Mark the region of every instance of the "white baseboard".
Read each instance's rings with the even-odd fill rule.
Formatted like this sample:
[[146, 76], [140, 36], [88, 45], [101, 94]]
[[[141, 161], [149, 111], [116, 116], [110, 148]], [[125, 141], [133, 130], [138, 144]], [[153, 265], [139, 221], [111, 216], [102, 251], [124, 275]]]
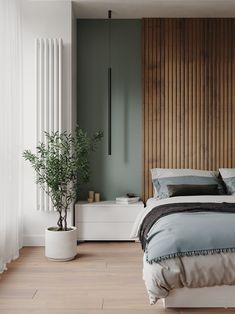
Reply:
[[45, 244], [45, 236], [43, 235], [24, 235], [23, 240], [23, 246], [44, 246]]

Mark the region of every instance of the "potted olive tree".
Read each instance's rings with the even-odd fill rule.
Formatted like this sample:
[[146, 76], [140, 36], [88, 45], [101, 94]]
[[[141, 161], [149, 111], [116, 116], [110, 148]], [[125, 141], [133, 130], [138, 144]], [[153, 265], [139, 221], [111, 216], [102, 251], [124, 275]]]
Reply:
[[103, 136], [102, 132], [97, 132], [91, 138], [81, 128], [77, 127], [74, 136], [66, 131], [61, 133], [57, 132], [49, 133], [45, 132], [46, 141], [37, 145], [35, 154], [26, 149], [23, 154], [24, 158], [29, 161], [36, 173], [36, 183], [48, 194], [55, 209], [58, 213], [58, 217], [57, 226], [51, 226], [46, 229], [45, 240], [45, 255], [50, 259], [63, 261], [75, 258], [77, 248], [76, 247], [77, 240], [76, 233], [76, 227], [67, 225], [67, 215], [69, 207], [78, 198], [78, 191], [80, 184], [88, 182], [90, 173], [89, 164], [89, 154], [96, 149], [97, 144]]

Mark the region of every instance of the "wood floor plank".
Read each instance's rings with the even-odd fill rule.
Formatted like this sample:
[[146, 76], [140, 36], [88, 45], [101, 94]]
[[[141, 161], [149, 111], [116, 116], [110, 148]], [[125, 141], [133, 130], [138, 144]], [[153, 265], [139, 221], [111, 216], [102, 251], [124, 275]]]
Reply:
[[55, 310], [51, 309], [29, 310], [3, 310], [2, 309], [1, 314], [121, 314], [119, 313], [128, 314], [179, 314], [179, 312], [174, 310], [165, 310], [163, 309], [156, 311], [156, 309], [150, 308], [152, 309], [144, 310], [138, 310], [128, 309], [121, 313], [119, 308], [118, 310], [113, 309], [109, 309], [95, 310], [89, 309], [75, 310], [67, 309], [66, 311], [62, 309], [62, 310], [59, 309]]
[[202, 309], [198, 308], [200, 309], [181, 309], [181, 314], [235, 314], [235, 310], [233, 309], [224, 309], [222, 308], [218, 309], [212, 308], [214, 309]]
[[5, 286], [1, 286], [0, 293], [0, 300], [3, 299], [15, 299], [19, 298], [24, 299], [32, 299], [35, 294], [37, 290], [37, 289], [22, 287], [18, 287], [12, 286], [14, 287]]
[[0, 299], [0, 314], [4, 310], [17, 310], [19, 309], [27, 311], [31, 310], [32, 311], [40, 309], [43, 310], [45, 309], [50, 310], [64, 310], [64, 313], [66, 314], [67, 309], [71, 310], [86, 309], [102, 309], [103, 300], [100, 298], [93, 298], [81, 296], [76, 298], [67, 296], [65, 292], [63, 298], [57, 299], [56, 298], [52, 299], [47, 298], [41, 299], [35, 299], [35, 298], [27, 300], [27, 302], [24, 300], [19, 298], [14, 300], [14, 302], [10, 302], [7, 299], [3, 300]]

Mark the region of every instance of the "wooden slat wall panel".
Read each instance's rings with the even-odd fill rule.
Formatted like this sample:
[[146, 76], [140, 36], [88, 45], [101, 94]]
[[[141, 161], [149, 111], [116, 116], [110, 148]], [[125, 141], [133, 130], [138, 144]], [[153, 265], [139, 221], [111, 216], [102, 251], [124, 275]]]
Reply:
[[144, 172], [143, 196], [145, 200], [153, 195], [151, 179], [149, 170], [156, 167], [173, 168], [215, 169], [221, 167], [235, 167], [235, 46], [235, 19], [167, 19], [160, 18], [156, 19], [143, 19], [143, 42], [142, 47], [143, 63], [143, 128], [144, 150], [143, 154]]

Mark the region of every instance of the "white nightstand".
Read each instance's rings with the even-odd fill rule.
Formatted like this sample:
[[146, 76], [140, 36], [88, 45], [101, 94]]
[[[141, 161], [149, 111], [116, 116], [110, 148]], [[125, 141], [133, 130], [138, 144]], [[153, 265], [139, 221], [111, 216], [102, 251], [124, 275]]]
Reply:
[[78, 229], [78, 240], [82, 241], [87, 240], [130, 240], [130, 235], [132, 228], [134, 222], [139, 212], [144, 209], [144, 204], [141, 202], [126, 205], [118, 204], [114, 201], [104, 201], [100, 202], [96, 202], [92, 203], [84, 202], [80, 202], [76, 203], [75, 208], [75, 218], [76, 226]]

